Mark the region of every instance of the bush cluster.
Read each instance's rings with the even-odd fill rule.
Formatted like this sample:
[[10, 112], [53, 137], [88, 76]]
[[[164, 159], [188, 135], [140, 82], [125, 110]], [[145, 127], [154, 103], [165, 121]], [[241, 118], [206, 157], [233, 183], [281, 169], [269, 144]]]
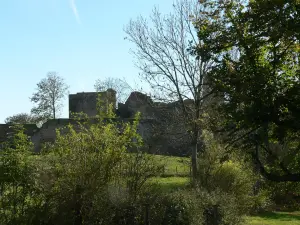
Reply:
[[[179, 225], [233, 225], [243, 223], [243, 217], [257, 202], [257, 197], [251, 194], [255, 179], [251, 171], [233, 158], [224, 159], [224, 149], [219, 145], [208, 135], [206, 139], [207, 150], [199, 155], [199, 170], [197, 178], [190, 187], [179, 191], [167, 193], [161, 191], [159, 186], [150, 182], [151, 178], [162, 173], [161, 165], [157, 163], [152, 156], [138, 151], [142, 142], [136, 131], [138, 120], [138, 116], [133, 123], [121, 124], [117, 123], [113, 120], [90, 125], [79, 123], [75, 126], [68, 126], [62, 130], [58, 130], [56, 142], [45, 146], [43, 152], [39, 155], [35, 155], [32, 150], [32, 145], [28, 140], [21, 127], [16, 127], [15, 135], [5, 144], [0, 152], [0, 169], [1, 173], [0, 194], [0, 224], [8, 225], [13, 224], [72, 224], [79, 225], [83, 224], [140, 225], [146, 224]], [[128, 153], [128, 148], [134, 148], [138, 150]]]

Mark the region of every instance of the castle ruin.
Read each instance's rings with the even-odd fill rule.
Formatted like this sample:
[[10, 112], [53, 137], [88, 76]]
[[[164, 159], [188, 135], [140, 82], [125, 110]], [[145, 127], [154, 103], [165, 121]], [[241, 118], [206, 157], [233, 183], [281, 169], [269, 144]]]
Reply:
[[[185, 128], [183, 118], [179, 112], [179, 104], [176, 102], [167, 104], [159, 102], [155, 102], [148, 96], [139, 92], [132, 92], [125, 103], [118, 103], [118, 107], [114, 109], [119, 120], [124, 121], [131, 121], [137, 112], [141, 112], [141, 120], [138, 128], [138, 132], [142, 137], [145, 143], [144, 150], [150, 153], [169, 155], [175, 155], [182, 156], [188, 154], [191, 147], [190, 138]], [[36, 152], [40, 151], [42, 145], [47, 142], [54, 142], [56, 137], [56, 129], [64, 127], [69, 124], [75, 124], [74, 114], [82, 112], [88, 116], [93, 123], [93, 118], [97, 115], [97, 102], [99, 94], [101, 98], [101, 110], [106, 110], [109, 104], [116, 106], [116, 93], [113, 89], [109, 89], [104, 92], [85, 92], [69, 95], [69, 118], [51, 119], [46, 122], [39, 128], [34, 124], [25, 124], [24, 126], [26, 134], [29, 136], [34, 145]], [[0, 143], [6, 140], [7, 136], [11, 131], [11, 125], [7, 124], [0, 124]]]

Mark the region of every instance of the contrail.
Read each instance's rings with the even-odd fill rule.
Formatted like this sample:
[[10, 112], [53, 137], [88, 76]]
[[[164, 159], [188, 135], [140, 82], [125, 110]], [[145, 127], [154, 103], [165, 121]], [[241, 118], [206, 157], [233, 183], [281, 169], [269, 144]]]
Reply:
[[75, 0], [69, 0], [70, 6], [75, 16], [78, 23], [79, 24], [81, 24], [81, 22], [78, 12], [75, 2]]

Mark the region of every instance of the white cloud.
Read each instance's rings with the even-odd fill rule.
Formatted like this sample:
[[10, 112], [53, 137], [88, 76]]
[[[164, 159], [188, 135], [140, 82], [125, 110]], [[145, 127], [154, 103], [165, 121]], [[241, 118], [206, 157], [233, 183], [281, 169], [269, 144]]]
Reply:
[[69, 0], [69, 3], [75, 17], [79, 25], [80, 23], [81, 25], [81, 22], [78, 12], [76, 5], [75, 0]]

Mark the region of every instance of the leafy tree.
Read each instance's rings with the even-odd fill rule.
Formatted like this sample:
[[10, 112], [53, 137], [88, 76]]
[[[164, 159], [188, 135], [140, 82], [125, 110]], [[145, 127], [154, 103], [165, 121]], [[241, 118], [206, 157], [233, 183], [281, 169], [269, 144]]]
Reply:
[[[53, 155], [57, 158], [54, 169], [57, 168], [58, 177], [55, 181], [56, 190], [53, 197], [50, 201], [49, 204], [57, 205], [56, 212], [53, 216], [54, 222], [57, 218], [60, 222], [68, 223], [82, 224], [82, 222], [98, 218], [92, 218], [88, 215], [95, 215], [97, 210], [103, 210], [100, 206], [101, 199], [105, 198], [107, 186], [118, 176], [118, 168], [128, 147], [135, 145], [132, 141], [134, 137], [139, 138], [135, 132], [136, 122], [132, 127], [129, 123], [122, 126], [123, 133], [120, 136], [118, 126], [112, 121], [104, 121], [99, 119], [98, 123], [92, 124], [79, 122], [78, 125], [69, 125], [67, 128], [68, 132], [57, 131], [57, 138], [55, 143], [48, 148]], [[65, 215], [63, 215], [59, 212], [62, 207]], [[93, 204], [97, 204], [97, 197], [99, 206]]]
[[30, 111], [34, 114], [45, 119], [51, 119], [51, 118], [55, 119], [59, 111], [63, 107], [61, 102], [67, 93], [68, 87], [65, 83], [63, 78], [59, 76], [56, 72], [49, 72], [46, 78], [42, 79], [37, 85], [37, 92], [33, 93], [32, 97], [30, 98], [33, 103], [38, 104]]
[[39, 118], [31, 114], [25, 113], [20, 113], [6, 118], [4, 122], [7, 124], [35, 124], [39, 122], [40, 120]]
[[99, 79], [97, 79], [95, 84], [94, 87], [96, 91], [101, 92], [105, 91], [108, 89], [112, 89], [116, 91], [117, 95], [117, 102], [124, 103], [127, 99], [129, 96], [132, 89], [131, 88], [128, 83], [121, 79], [117, 78], [108, 77], [103, 80]]
[[299, 165], [300, 149], [300, 119], [300, 110], [299, 35], [299, 25], [300, 19], [299, 14], [300, 2], [295, 0], [283, 1], [271, 1], [267, 0], [253, 1], [223, 1], [205, 0], [201, 3], [206, 7], [202, 14], [206, 15], [207, 20], [200, 20], [196, 23], [199, 39], [205, 44], [196, 46], [196, 52], [199, 57], [209, 52], [209, 57], [214, 60], [214, 64], [209, 73], [209, 78], [213, 88], [223, 97], [224, 101], [219, 112], [227, 119], [223, 126], [229, 138], [227, 142], [231, 145], [235, 144], [249, 150], [262, 174], [268, 179], [279, 182], [292, 181], [300, 182], [300, 169]]
[[185, 118], [186, 124], [188, 124], [193, 144], [192, 157], [192, 166], [193, 176], [195, 177], [197, 173], [197, 153], [199, 149], [203, 150], [200, 137], [201, 135], [201, 130], [198, 123], [202, 113], [205, 100], [211, 93], [206, 81], [206, 75], [211, 66], [211, 62], [207, 56], [203, 55], [196, 57], [190, 54], [190, 48], [201, 44], [197, 38], [197, 34], [192, 22], [201, 17], [199, 11], [201, 6], [196, 2], [188, 0], [176, 1], [173, 6], [173, 12], [167, 15], [162, 15], [156, 7], [153, 12], [150, 18], [150, 23], [143, 17], [131, 21], [126, 28], [127, 39], [135, 45], [133, 53], [137, 60], [136, 66], [141, 70], [141, 78], [148, 82], [155, 93], [154, 98], [168, 102], [179, 102], [181, 114], [180, 117]]
[[[38, 201], [39, 193], [36, 192], [35, 185], [35, 179], [34, 166], [30, 157], [32, 153], [33, 145], [28, 139], [27, 135], [24, 134], [24, 128], [20, 125], [13, 125], [14, 134], [6, 142], [2, 143], [0, 151], [0, 224], [20, 224], [21, 222], [30, 223], [30, 209], [40, 206]], [[29, 198], [31, 201], [27, 202]]]

